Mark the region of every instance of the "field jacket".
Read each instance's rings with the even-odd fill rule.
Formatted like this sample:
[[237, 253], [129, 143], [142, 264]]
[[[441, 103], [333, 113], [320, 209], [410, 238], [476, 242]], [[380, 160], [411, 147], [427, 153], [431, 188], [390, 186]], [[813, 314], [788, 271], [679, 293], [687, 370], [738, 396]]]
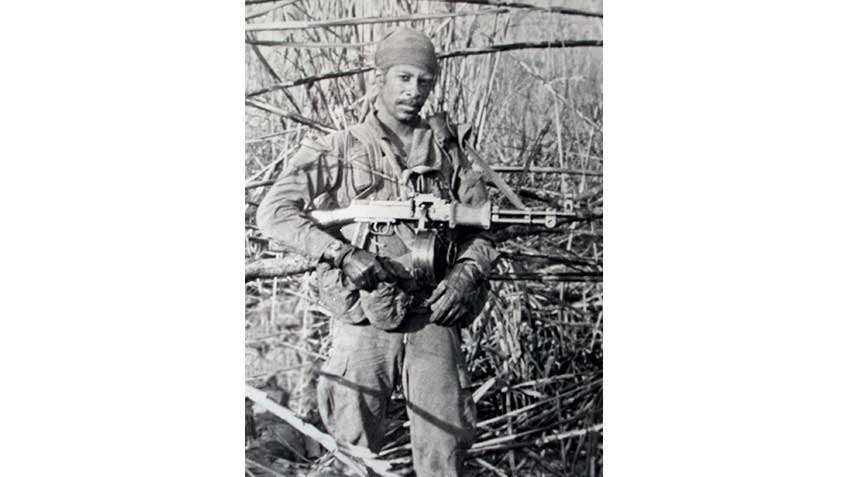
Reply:
[[[387, 259], [401, 261], [409, 256], [414, 233], [412, 225], [398, 224], [391, 235], [364, 234], [361, 224], [347, 224], [340, 227], [321, 227], [304, 214], [311, 210], [324, 210], [347, 207], [353, 199], [390, 200], [405, 199], [415, 193], [429, 193], [473, 206], [479, 206], [489, 198], [482, 175], [472, 168], [458, 144], [456, 131], [450, 124], [445, 128], [438, 126], [445, 123], [443, 114], [420, 122], [414, 131], [409, 151], [405, 151], [397, 138], [380, 122], [375, 113], [370, 113], [363, 122], [350, 128], [329, 134], [317, 140], [306, 139], [262, 201], [257, 212], [257, 224], [264, 235], [285, 247], [317, 260], [331, 243], [339, 240], [356, 245]], [[338, 269], [321, 262], [316, 269], [320, 299], [334, 316], [356, 324], [367, 319], [386, 330], [396, 327], [411, 308], [418, 306], [432, 291], [432, 287], [423, 287], [411, 281], [402, 281], [395, 285], [382, 285], [373, 292], [355, 290]], [[458, 229], [456, 235], [458, 250], [456, 261], [473, 261], [487, 276], [497, 255], [490, 235], [480, 230]], [[411, 171], [426, 171], [402, 184]], [[462, 135], [468, 135], [468, 128], [459, 128]]]

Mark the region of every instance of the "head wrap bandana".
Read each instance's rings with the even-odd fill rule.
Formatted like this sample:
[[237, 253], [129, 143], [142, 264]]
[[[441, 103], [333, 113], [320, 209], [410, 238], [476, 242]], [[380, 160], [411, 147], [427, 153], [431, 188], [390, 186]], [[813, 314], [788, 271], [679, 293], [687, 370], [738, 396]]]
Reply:
[[378, 45], [374, 58], [376, 67], [381, 70], [385, 70], [394, 65], [412, 65], [426, 70], [435, 75], [438, 70], [438, 65], [434, 46], [427, 36], [420, 32], [407, 27], [400, 27], [385, 37]]

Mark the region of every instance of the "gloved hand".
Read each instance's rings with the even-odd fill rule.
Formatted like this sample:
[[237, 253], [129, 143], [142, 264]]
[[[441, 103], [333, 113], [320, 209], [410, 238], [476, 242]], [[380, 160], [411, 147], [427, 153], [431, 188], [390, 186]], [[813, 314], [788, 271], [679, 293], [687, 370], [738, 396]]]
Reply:
[[456, 264], [450, 272], [441, 282], [425, 303], [432, 311], [430, 322], [444, 326], [452, 326], [458, 322], [469, 323], [482, 311], [481, 295], [485, 298], [485, 294], [481, 294], [481, 289], [487, 285], [483, 273], [477, 265], [469, 261], [464, 261]]
[[372, 253], [341, 242], [330, 244], [322, 256], [324, 260], [330, 262], [336, 267], [341, 269], [344, 274], [353, 284], [357, 289], [366, 290], [374, 290], [380, 282], [394, 282], [393, 276], [382, 264], [377, 256]]

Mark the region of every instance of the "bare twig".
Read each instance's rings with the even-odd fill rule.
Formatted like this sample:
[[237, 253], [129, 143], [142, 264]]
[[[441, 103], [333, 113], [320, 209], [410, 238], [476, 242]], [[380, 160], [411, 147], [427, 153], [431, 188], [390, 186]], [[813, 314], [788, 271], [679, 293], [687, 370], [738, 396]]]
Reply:
[[[604, 43], [600, 40], [558, 40], [556, 41], [505, 43], [481, 47], [461, 49], [438, 54], [439, 59], [495, 53], [493, 52], [526, 49], [557, 48], [592, 47], [601, 47]], [[374, 66], [367, 66], [348, 70], [329, 73], [282, 82], [262, 89], [247, 93], [247, 98], [268, 93], [274, 91], [313, 83], [324, 80], [349, 76], [363, 73], [373, 70]], [[269, 45], [273, 42], [264, 42], [263, 44]]]
[[377, 43], [375, 42], [341, 43], [323, 42], [306, 42], [284, 41], [258, 40], [248, 40], [247, 43], [252, 45], [265, 46], [277, 46], [289, 48], [296, 48], [300, 49], [307, 48], [318, 49], [341, 48], [363, 48]]
[[307, 85], [324, 80], [345, 77], [368, 72], [374, 69], [373, 65], [349, 70], [327, 73], [319, 75], [286, 81], [245, 94], [248, 98], [260, 95], [279, 90], [284, 90], [289, 88], [303, 85]]
[[533, 443], [536, 445], [542, 445], [548, 443], [573, 437], [582, 436], [592, 432], [597, 432], [602, 430], [604, 424], [600, 423], [584, 429], [574, 430], [547, 436], [537, 439]]
[[262, 470], [269, 473], [275, 477], [285, 477], [284, 475], [264, 465], [249, 458], [246, 458], [246, 463]]
[[279, 4], [266, 7], [258, 10], [253, 13], [247, 15], [244, 19], [248, 20], [259, 17], [278, 9], [301, 1], [303, 0], [289, 0]]
[[259, 136], [251, 138], [246, 139], [245, 142], [247, 144], [257, 143], [272, 140], [280, 136], [301, 131], [302, 127], [298, 127], [289, 129]]
[[262, 259], [247, 264], [245, 267], [245, 281], [261, 278], [268, 278], [292, 276], [314, 271], [314, 265], [301, 263], [278, 259]]
[[376, 17], [346, 18], [330, 20], [314, 21], [295, 21], [255, 24], [246, 24], [246, 31], [275, 31], [298, 30], [317, 28], [348, 26], [354, 26], [372, 24], [405, 22], [460, 17], [476, 15], [488, 15], [502, 13], [508, 13], [509, 9], [499, 8], [497, 9], [486, 9], [477, 11], [450, 13], [416, 14], [394, 17]]
[[[598, 424], [585, 428], [541, 437], [533, 440], [523, 441], [505, 445], [501, 445], [501, 442], [507, 442], [518, 436], [506, 436], [486, 442], [481, 442], [474, 445], [468, 453], [472, 455], [495, 450], [506, 450], [524, 447], [538, 447], [550, 443], [574, 437], [580, 437], [592, 432], [598, 432], [602, 430], [604, 424]], [[531, 430], [521, 434], [523, 435], [530, 434]]]
[[245, 185], [245, 189], [247, 190], [266, 186], [271, 185], [276, 181], [273, 180], [265, 180], [261, 181], [255, 181], [247, 182]]
[[519, 173], [523, 172], [557, 174], [581, 175], [594, 176], [601, 176], [604, 174], [600, 171], [595, 171], [591, 170], [550, 167], [528, 167], [525, 172], [525, 168], [521, 166], [492, 166], [493, 170], [500, 173]]
[[524, 273], [513, 273], [493, 274], [489, 276], [489, 280], [502, 281], [524, 281], [526, 280], [552, 282], [600, 282], [603, 278], [602, 272], [578, 272], [548, 273], [522, 272]]
[[336, 130], [331, 127], [305, 117], [296, 113], [288, 113], [281, 109], [269, 104], [256, 100], [250, 99], [246, 99], [245, 103], [250, 106], [259, 109], [279, 115], [283, 117], [294, 121], [328, 133]]
[[499, 477], [508, 477], [508, 475], [497, 468], [491, 464], [481, 458], [477, 458], [473, 460], [482, 467], [493, 473]]
[[602, 47], [604, 43], [600, 40], [556, 40], [554, 41], [530, 42], [522, 42], [498, 44], [487, 46], [463, 49], [439, 54], [439, 59], [493, 53], [501, 51], [506, 51], [526, 49], [561, 48], [586, 47]]
[[602, 13], [556, 6], [541, 6], [524, 3], [495, 0], [427, 0], [431, 1], [454, 4], [459, 3], [463, 3], [481, 5], [486, 5], [502, 7], [531, 9], [557, 13], [580, 16], [599, 18], [603, 17]]
[[245, 395], [253, 401], [283, 420], [300, 432], [316, 441], [358, 474], [363, 476], [367, 475], [367, 468], [381, 476], [395, 477], [396, 473], [388, 472], [389, 464], [375, 458], [371, 452], [366, 449], [348, 445], [343, 446], [336, 442], [330, 435], [320, 431], [314, 426], [305, 422], [287, 408], [269, 399], [265, 393], [255, 387], [245, 384]]
[[491, 167], [477, 152], [470, 144], [466, 143], [463, 148], [473, 159], [473, 163], [478, 166], [484, 173], [487, 178], [493, 182], [496, 186], [514, 206], [520, 209], [528, 209], [526, 207], [518, 196], [512, 189], [497, 173], [493, 171]]
[[[256, 44], [252, 44], [251, 41], [256, 39], [255, 38], [254, 34], [246, 32], [246, 41], [251, 45], [251, 49], [264, 67], [278, 84], [282, 80], [259, 49]], [[301, 112], [300, 108], [295, 100], [287, 90], [283, 90], [284, 94], [299, 114]]]

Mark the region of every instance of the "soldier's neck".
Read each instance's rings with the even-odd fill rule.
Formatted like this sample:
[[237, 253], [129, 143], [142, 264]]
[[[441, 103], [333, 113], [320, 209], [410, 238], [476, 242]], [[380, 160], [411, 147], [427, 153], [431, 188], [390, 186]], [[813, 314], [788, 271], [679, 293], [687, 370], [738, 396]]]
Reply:
[[389, 114], [387, 114], [382, 110], [378, 108], [377, 111], [377, 118], [406, 145], [411, 140], [415, 127], [419, 124], [420, 120], [416, 117], [415, 121], [410, 123], [401, 122]]

